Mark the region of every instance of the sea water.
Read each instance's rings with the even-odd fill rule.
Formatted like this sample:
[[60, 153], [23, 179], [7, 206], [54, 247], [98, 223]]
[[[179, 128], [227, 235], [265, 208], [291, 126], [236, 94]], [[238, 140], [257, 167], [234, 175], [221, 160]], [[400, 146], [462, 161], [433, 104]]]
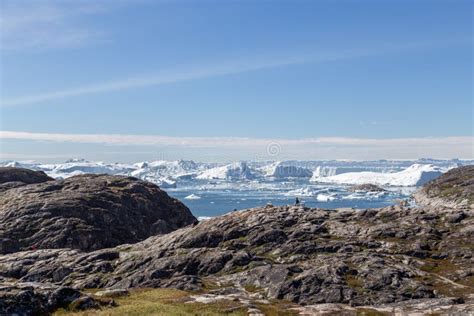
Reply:
[[268, 204], [277, 205], [294, 205], [297, 196], [305, 206], [329, 209], [342, 208], [377, 208], [396, 204], [405, 199], [409, 199], [411, 194], [418, 188], [414, 187], [386, 187], [387, 192], [353, 192], [349, 190], [349, 186], [329, 184], [317, 184], [311, 183], [307, 180], [295, 179], [282, 181], [273, 180], [263, 181], [234, 180], [230, 181], [185, 181], [180, 183], [179, 187], [174, 189], [167, 189], [168, 194], [182, 201], [192, 212], [196, 217], [203, 218], [218, 216], [232, 211], [264, 206]]

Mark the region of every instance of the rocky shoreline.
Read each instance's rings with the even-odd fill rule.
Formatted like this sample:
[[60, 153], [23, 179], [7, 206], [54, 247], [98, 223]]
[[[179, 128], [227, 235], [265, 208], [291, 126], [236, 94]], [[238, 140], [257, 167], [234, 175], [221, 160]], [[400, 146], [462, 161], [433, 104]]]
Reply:
[[[377, 209], [353, 210], [329, 210], [292, 206], [269, 206], [234, 212], [198, 223], [185, 207], [155, 186], [132, 178], [109, 176], [78, 176], [56, 183], [50, 180], [43, 182], [10, 186], [7, 181], [0, 186], [5, 189], [0, 195], [0, 244], [4, 254], [0, 256], [0, 314], [47, 314], [59, 309], [113, 308], [115, 299], [90, 294], [90, 289], [126, 291], [137, 288], [174, 288], [189, 292], [189, 300], [198, 302], [237, 301], [249, 314], [262, 312], [256, 304], [275, 304], [275, 300], [288, 303], [291, 310], [297, 314], [340, 313], [356, 313], [363, 309], [392, 313], [401, 312], [474, 313], [474, 210], [468, 202], [474, 196], [474, 166], [452, 170], [426, 186], [415, 195], [419, 207], [398, 205]], [[91, 230], [109, 234], [120, 227], [114, 224], [132, 211], [134, 217], [126, 217], [130, 229], [145, 229], [138, 237], [126, 235], [107, 244], [94, 243], [95, 247], [81, 247], [84, 243], [64, 243], [55, 230], [47, 229], [60, 218], [75, 225], [62, 225], [80, 240], [87, 240]], [[9, 247], [22, 226], [25, 234], [32, 234], [24, 227], [38, 227], [33, 236], [45, 236], [58, 243], [44, 242], [40, 237], [34, 249], [26, 251], [27, 243]], [[83, 230], [73, 221], [91, 219], [89, 226], [98, 221], [92, 214], [112, 219], [101, 226]], [[72, 200], [82, 206], [80, 214], [73, 213], [74, 206], [58, 214], [50, 210], [62, 210]], [[445, 203], [426, 203], [431, 199], [439, 199]], [[52, 197], [52, 204], [44, 202], [44, 197]], [[97, 240], [99, 235], [92, 235], [91, 240]], [[34, 217], [39, 212], [44, 216]]]

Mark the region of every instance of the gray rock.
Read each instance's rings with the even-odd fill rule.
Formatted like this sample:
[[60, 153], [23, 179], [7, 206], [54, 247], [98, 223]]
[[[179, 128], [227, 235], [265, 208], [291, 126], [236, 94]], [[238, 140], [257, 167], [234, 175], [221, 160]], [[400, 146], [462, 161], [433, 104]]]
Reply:
[[11, 182], [17, 182], [21, 183], [26, 184], [40, 183], [48, 181], [53, 181], [54, 179], [48, 176], [42, 171], [35, 171], [27, 169], [22, 168], [6, 167], [0, 167], [0, 184], [3, 184]]
[[[415, 208], [397, 205], [371, 210], [328, 210], [268, 205], [264, 207], [234, 212], [130, 244], [87, 252], [80, 249], [41, 249], [0, 255], [0, 282], [14, 282], [18, 285], [38, 282], [76, 289], [92, 288], [115, 289], [169, 287], [193, 291], [202, 290], [209, 280], [224, 287], [232, 287], [234, 291], [221, 289], [219, 293], [234, 293], [235, 289], [258, 288], [258, 295], [266, 299], [285, 299], [300, 304], [349, 304], [353, 306], [401, 306], [406, 302], [418, 300], [424, 305], [442, 300], [449, 293], [452, 304], [466, 305], [459, 310], [467, 310], [472, 304], [468, 300], [474, 293], [472, 287], [464, 284], [471, 277], [473, 264], [472, 245], [474, 226], [474, 210], [470, 208], [456, 209], [439, 206], [422, 206]], [[148, 190], [157, 191], [132, 179], [122, 178], [105, 179], [97, 176], [109, 185], [98, 186], [117, 204], [116, 191], [137, 190], [132, 201]], [[0, 288], [0, 292], [16, 301], [46, 309], [42, 294]], [[41, 184], [33, 184], [5, 191], [24, 195], [18, 203], [22, 204], [34, 186], [44, 185], [65, 187], [63, 182], [48, 182]], [[87, 298], [80, 298], [81, 306], [94, 307], [94, 303]], [[49, 192], [41, 186], [42, 194], [47, 197]], [[31, 225], [31, 216], [25, 225]]]
[[359, 191], [370, 192], [385, 192], [386, 190], [379, 186], [372, 184], [367, 183], [367, 184], [354, 185], [349, 187], [348, 190], [348, 191], [355, 192]]
[[[0, 194], [0, 254], [31, 249], [73, 248], [87, 251], [110, 247], [126, 243], [134, 243], [153, 235], [167, 233], [184, 226], [197, 222], [187, 207], [177, 200], [170, 197], [156, 185], [129, 177], [102, 175], [80, 175], [63, 180], [42, 182], [9, 189]], [[14, 172], [11, 178], [17, 175], [17, 168], [9, 168], [3, 171], [3, 178], [8, 178], [8, 171]]]
[[417, 203], [422, 205], [436, 207], [459, 208], [474, 208], [474, 165], [470, 165], [452, 169], [436, 179], [429, 182], [414, 194], [414, 197]]

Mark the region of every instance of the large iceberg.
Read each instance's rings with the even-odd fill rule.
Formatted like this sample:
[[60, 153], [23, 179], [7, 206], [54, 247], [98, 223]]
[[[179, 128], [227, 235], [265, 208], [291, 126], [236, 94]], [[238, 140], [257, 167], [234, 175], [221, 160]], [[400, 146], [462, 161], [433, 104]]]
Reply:
[[294, 165], [286, 164], [282, 162], [277, 162], [270, 165], [266, 166], [261, 169], [265, 176], [269, 177], [280, 178], [297, 178], [312, 177], [312, 171], [306, 168]]
[[160, 161], [134, 163], [136, 169], [130, 172], [130, 175], [156, 184], [163, 188], [176, 188], [176, 179], [194, 175], [198, 168], [197, 164], [192, 161], [178, 160], [180, 161], [167, 161], [159, 160]]
[[[311, 182], [326, 182], [338, 184], [358, 184], [371, 183], [379, 185], [408, 186], [421, 185], [457, 164], [473, 164], [474, 161], [436, 160], [410, 161], [284, 161], [277, 162], [267, 161], [259, 161], [239, 162], [231, 164], [206, 163], [187, 160], [166, 161], [162, 160], [137, 162], [131, 164], [119, 163], [91, 162], [81, 159], [74, 159], [61, 163], [44, 164], [34, 161], [8, 161], [0, 162], [0, 166], [20, 167], [43, 171], [54, 178], [63, 178], [86, 173], [101, 173], [119, 175], [132, 176], [155, 183], [164, 188], [173, 188], [182, 183], [185, 186], [197, 184], [201, 185], [200, 179], [208, 180], [213, 189], [229, 189], [258, 190], [271, 187], [275, 189], [284, 188], [290, 190], [296, 188], [290, 183], [305, 184], [312, 173]], [[318, 195], [313, 192], [294, 192], [295, 195]], [[227, 181], [211, 181], [214, 179]]]
[[368, 183], [385, 186], [420, 186], [431, 180], [432, 180], [440, 176], [445, 170], [430, 164], [414, 164], [402, 171], [391, 173], [365, 172], [352, 172], [326, 177], [312, 178], [311, 180], [315, 182], [345, 184], [364, 184]]
[[238, 162], [230, 164], [224, 166], [212, 168], [204, 171], [200, 173], [197, 177], [197, 179], [209, 179], [207, 180], [218, 179], [232, 180], [241, 179], [252, 179], [256, 176], [254, 174], [248, 166], [246, 162]]
[[56, 178], [67, 178], [76, 175], [89, 173], [102, 174], [113, 174], [111, 175], [127, 174], [134, 169], [133, 167], [128, 165], [122, 164], [109, 164], [102, 162], [90, 162], [82, 160], [70, 160], [64, 163], [53, 165], [41, 165], [39, 169], [43, 170], [50, 176]]

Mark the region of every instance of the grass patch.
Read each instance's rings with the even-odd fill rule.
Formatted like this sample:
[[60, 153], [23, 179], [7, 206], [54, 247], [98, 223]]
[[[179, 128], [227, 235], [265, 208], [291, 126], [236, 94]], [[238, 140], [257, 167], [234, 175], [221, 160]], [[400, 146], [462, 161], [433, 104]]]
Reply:
[[[232, 287], [235, 285], [231, 282], [221, 283], [217, 283], [217, 282], [211, 279], [205, 278], [201, 279], [201, 280], [204, 292], [221, 289], [224, 288], [228, 287]], [[201, 292], [203, 291], [198, 291]]]
[[[470, 276], [462, 280], [457, 281], [456, 283], [466, 286], [462, 287], [456, 286], [440, 279], [435, 277], [430, 277], [428, 282], [432, 283], [432, 288], [439, 294], [443, 296], [466, 297], [470, 294], [474, 293], [474, 276]], [[459, 266], [453, 263], [447, 259], [439, 260], [429, 259], [425, 259], [424, 264], [420, 268], [420, 270], [447, 278], [452, 280], [456, 273], [460, 268]], [[423, 279], [426, 280], [426, 277]]]
[[347, 275], [346, 278], [346, 283], [352, 288], [359, 289], [363, 287], [363, 282], [357, 278], [351, 275]]
[[373, 309], [367, 308], [358, 308], [356, 312], [356, 315], [365, 316], [381, 316], [390, 315], [390, 313], [381, 312]]
[[444, 276], [447, 274], [457, 271], [459, 268], [456, 264], [452, 263], [449, 259], [443, 259], [439, 260], [433, 259], [425, 259], [423, 264], [420, 268], [420, 270], [431, 273], [435, 273]]
[[245, 308], [242, 308], [240, 304], [232, 301], [222, 300], [210, 304], [194, 303], [185, 304], [189, 297], [189, 293], [173, 289], [139, 289], [130, 291], [130, 296], [116, 298], [115, 301], [119, 307], [110, 308], [106, 308], [99, 310], [89, 310], [82, 312], [73, 312], [66, 310], [60, 310], [55, 313], [56, 316], [63, 315], [87, 316], [98, 315], [131, 316], [154, 315], [168, 315], [172, 316], [185, 315], [231, 315], [240, 316], [247, 315]]
[[252, 284], [247, 284], [243, 286], [245, 287], [244, 288], [247, 292], [252, 293], [256, 293], [261, 291], [262, 289]]
[[278, 302], [272, 302], [272, 304], [256, 304], [256, 307], [266, 316], [293, 316], [298, 315], [298, 312], [289, 308], [294, 307], [294, 304], [292, 304], [286, 301], [280, 301]]

